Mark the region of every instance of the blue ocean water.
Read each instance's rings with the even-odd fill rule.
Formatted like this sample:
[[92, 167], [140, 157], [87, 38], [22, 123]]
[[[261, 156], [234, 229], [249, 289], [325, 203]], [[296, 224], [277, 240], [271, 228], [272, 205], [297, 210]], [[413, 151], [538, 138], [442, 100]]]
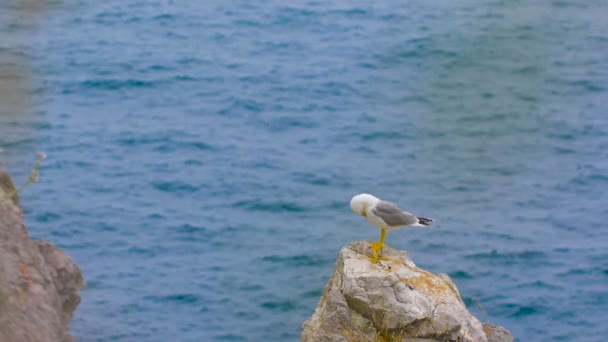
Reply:
[[31, 236], [51, 241], [66, 250], [82, 268], [89, 286], [70, 326], [80, 341], [296, 341], [303, 321], [312, 314], [341, 247], [355, 240], [377, 239], [380, 233], [350, 211], [348, 202], [355, 193], [368, 192], [398, 203], [410, 211], [437, 219], [436, 229], [390, 232], [386, 240], [391, 247], [408, 250], [419, 266], [452, 276], [468, 306], [482, 320], [506, 326], [519, 341], [603, 341], [608, 334], [605, 313], [608, 302], [608, 200], [608, 21], [605, 1], [517, 1], [497, 0], [348, 2], [111, 0], [103, 2], [67, 0], [59, 2], [1, 2], [0, 29], [0, 143], [3, 158], [16, 180], [26, 179], [36, 151], [46, 152], [40, 183], [23, 191], [22, 199]]

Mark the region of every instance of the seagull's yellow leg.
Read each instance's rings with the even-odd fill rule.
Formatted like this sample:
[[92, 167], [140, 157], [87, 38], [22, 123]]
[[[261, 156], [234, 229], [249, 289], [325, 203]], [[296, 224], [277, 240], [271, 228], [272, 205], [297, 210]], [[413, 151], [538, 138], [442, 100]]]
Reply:
[[373, 255], [373, 258], [374, 262], [377, 262], [379, 258], [378, 252], [380, 252], [381, 251], [383, 247], [386, 234], [386, 229], [381, 229], [381, 235], [380, 240], [381, 241], [372, 243], [371, 247]]

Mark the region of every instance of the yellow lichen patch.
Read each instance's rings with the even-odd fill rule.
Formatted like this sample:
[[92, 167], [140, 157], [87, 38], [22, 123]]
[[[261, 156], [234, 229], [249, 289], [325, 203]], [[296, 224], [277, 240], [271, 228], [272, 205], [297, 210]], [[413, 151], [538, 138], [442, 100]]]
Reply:
[[435, 297], [439, 295], [442, 295], [449, 291], [452, 292], [450, 288], [444, 280], [429, 272], [418, 270], [419, 275], [411, 277], [408, 279], [400, 279], [415, 289], [429, 296]]
[[344, 327], [340, 329], [341, 334], [345, 337], [348, 342], [356, 342], [369, 340], [370, 339], [364, 338], [360, 332], [354, 331], [350, 329]]
[[484, 324], [483, 327], [483, 329], [487, 336], [489, 336], [494, 333], [494, 327], [488, 324]]
[[403, 265], [407, 266], [408, 265], [404, 264], [403, 260], [400, 259], [395, 257], [391, 257], [385, 256], [387, 257], [381, 257], [382, 260], [386, 261], [392, 265]]
[[382, 331], [378, 333], [378, 337], [376, 342], [380, 342], [391, 341], [393, 340], [392, 335], [391, 337], [388, 333], [388, 331]]

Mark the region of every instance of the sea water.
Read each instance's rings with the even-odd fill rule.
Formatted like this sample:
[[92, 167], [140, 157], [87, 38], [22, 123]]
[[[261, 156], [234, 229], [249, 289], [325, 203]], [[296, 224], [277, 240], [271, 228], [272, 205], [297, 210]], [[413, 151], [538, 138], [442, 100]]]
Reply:
[[420, 268], [451, 275], [469, 309], [483, 321], [506, 326], [519, 341], [603, 341], [608, 335], [605, 313], [608, 302], [607, 204], [608, 162], [608, 7], [605, 1], [514, 1], [500, 0], [345, 2], [297, 1], [65, 1], [28, 6], [3, 1], [0, 30], [0, 62], [3, 68], [4, 103], [15, 102], [3, 114], [0, 129], [2, 158], [18, 183], [26, 179], [37, 151], [46, 152], [39, 183], [21, 193], [29, 232], [35, 238], [49, 240], [69, 253], [82, 269], [88, 285], [70, 328], [81, 341], [297, 341], [303, 321], [311, 316], [332, 270], [339, 249], [352, 241], [378, 239], [379, 231], [351, 212], [348, 203], [353, 195], [364, 191], [397, 203], [411, 212], [436, 219], [435, 228], [388, 232], [387, 245], [408, 251]]

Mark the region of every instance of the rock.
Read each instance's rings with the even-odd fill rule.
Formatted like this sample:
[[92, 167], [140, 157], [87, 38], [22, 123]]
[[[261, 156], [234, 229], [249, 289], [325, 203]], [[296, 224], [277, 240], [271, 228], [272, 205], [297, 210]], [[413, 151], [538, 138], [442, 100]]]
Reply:
[[501, 326], [500, 326], [487, 323], [482, 326], [488, 338], [488, 342], [514, 342], [514, 338], [507, 329]]
[[[84, 288], [84, 281], [81, 271], [69, 256], [46, 241], [34, 241], [30, 239], [24, 224], [24, 218], [15, 196], [0, 196], [0, 341], [25, 341], [29, 342], [74, 341], [67, 327], [80, 300], [78, 291]], [[0, 185], [0, 194], [6, 193], [5, 178]]]
[[326, 286], [313, 316], [303, 324], [301, 342], [339, 341], [488, 341], [484, 327], [466, 308], [455, 285], [447, 275], [443, 274], [436, 275], [417, 267], [406, 252], [385, 247], [378, 263], [371, 262], [370, 241], [362, 241], [350, 244], [340, 251], [333, 275]]

